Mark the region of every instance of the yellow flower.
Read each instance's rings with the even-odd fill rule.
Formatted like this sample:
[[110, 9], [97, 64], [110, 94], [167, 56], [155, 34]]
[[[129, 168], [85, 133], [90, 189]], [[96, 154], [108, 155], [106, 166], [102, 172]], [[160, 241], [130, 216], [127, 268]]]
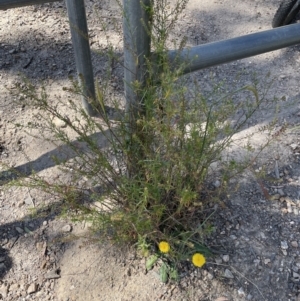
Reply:
[[197, 267], [201, 267], [206, 263], [206, 259], [205, 258], [202, 254], [198, 253], [195, 253], [192, 257], [192, 263]]
[[168, 253], [170, 251], [170, 247], [169, 243], [165, 241], [161, 241], [159, 244], [159, 250], [163, 253]]

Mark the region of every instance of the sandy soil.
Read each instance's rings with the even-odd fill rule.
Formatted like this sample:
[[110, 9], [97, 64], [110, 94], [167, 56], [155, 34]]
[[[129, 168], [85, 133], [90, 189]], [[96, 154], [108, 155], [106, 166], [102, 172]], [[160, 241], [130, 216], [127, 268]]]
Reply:
[[[58, 211], [54, 208], [44, 214], [32, 215], [33, 208], [38, 211], [41, 205], [57, 201], [35, 190], [19, 188], [0, 189], [0, 300], [56, 300], [60, 301], [83, 300], [186, 300], [219, 301], [244, 300], [293, 301], [300, 300], [300, 253], [299, 212], [300, 206], [299, 115], [299, 45], [193, 73], [190, 78], [198, 81], [205, 93], [211, 90], [211, 81], [224, 81], [242, 86], [249, 83], [254, 73], [263, 87], [268, 72], [275, 79], [267, 97], [271, 100], [275, 95], [280, 101], [277, 130], [287, 124], [287, 130], [282, 136], [256, 163], [255, 170], [263, 169], [273, 176], [277, 160], [280, 184], [269, 181], [259, 182], [255, 171], [246, 173], [238, 182], [240, 189], [222, 201], [223, 207], [217, 208], [212, 220], [216, 229], [207, 243], [221, 253], [210, 259], [204, 269], [196, 270], [189, 266], [182, 271], [180, 284], [160, 284], [156, 269], [145, 274], [144, 261], [131, 250], [120, 249], [87, 234], [87, 225], [72, 223], [66, 219], [58, 218]], [[71, 97], [62, 88], [69, 85], [68, 75], [76, 75], [65, 4], [53, 3], [0, 11], [0, 161], [30, 174], [31, 169], [50, 178], [58, 177], [60, 173], [50, 157], [61, 152], [55, 145], [27, 135], [15, 127], [15, 123], [25, 124], [33, 119], [34, 111], [24, 105], [16, 106], [9, 91], [20, 81], [19, 73], [23, 74], [38, 85], [43, 81], [50, 99]], [[179, 20], [174, 33], [175, 38], [188, 37], [188, 47], [242, 35], [271, 28], [271, 21], [280, 1], [236, 0], [190, 0], [184, 17]], [[86, 4], [93, 56], [93, 63], [96, 78], [99, 82], [109, 66], [99, 51], [105, 50], [106, 45], [99, 19], [108, 24], [110, 39], [114, 44], [116, 54], [122, 59], [122, 40], [118, 32], [121, 25], [121, 18], [115, 3], [87, 0]], [[270, 119], [273, 111], [266, 106], [240, 135], [250, 133]], [[122, 67], [115, 67], [110, 85], [111, 95], [122, 98]], [[0, 168], [0, 179], [7, 175], [5, 167]], [[257, 144], [265, 138], [258, 135], [254, 137]], [[241, 150], [238, 144], [234, 150], [240, 154]]]

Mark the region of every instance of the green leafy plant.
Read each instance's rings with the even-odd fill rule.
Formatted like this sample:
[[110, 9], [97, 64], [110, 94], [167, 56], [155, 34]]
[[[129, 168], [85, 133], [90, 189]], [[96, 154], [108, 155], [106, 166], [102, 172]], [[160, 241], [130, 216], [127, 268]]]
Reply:
[[[153, 6], [152, 45], [156, 52], [157, 61], [147, 61], [148, 73], [146, 84], [134, 83], [135, 92], [142, 96], [142, 110], [136, 113], [135, 125], [131, 123], [127, 114], [123, 114], [123, 103], [117, 99], [112, 102], [105, 85], [96, 84], [96, 108], [101, 118], [90, 117], [77, 103], [76, 95], [81, 95], [81, 88], [77, 81], [71, 79], [71, 86], [63, 89], [72, 95], [67, 101], [58, 99], [54, 102], [48, 97], [46, 87], [39, 89], [28, 81], [18, 87], [18, 93], [25, 95], [27, 106], [35, 109], [37, 122], [19, 126], [31, 134], [56, 143], [58, 147], [64, 146], [58, 156], [52, 158], [63, 173], [69, 174], [72, 169], [72, 181], [67, 183], [52, 179], [46, 179], [35, 173], [23, 179], [19, 179], [17, 184], [42, 189], [46, 192], [60, 196], [64, 201], [64, 212], [76, 219], [90, 220], [97, 231], [101, 230], [104, 235], [117, 242], [135, 243], [142, 254], [149, 257], [146, 264], [147, 271], [160, 262], [160, 276], [162, 281], [178, 280], [178, 269], [182, 260], [189, 260], [197, 267], [202, 267], [211, 253], [205, 245], [205, 238], [213, 229], [208, 221], [210, 214], [205, 210], [207, 202], [219, 202], [221, 191], [226, 191], [230, 178], [243, 171], [270, 141], [266, 141], [259, 149], [255, 150], [251, 146], [251, 135], [245, 138], [244, 145], [252, 155], [247, 159], [238, 161], [225, 153], [235, 143], [242, 143], [234, 139], [235, 134], [242, 130], [264, 101], [267, 87], [259, 95], [258, 82], [225, 92], [222, 85], [214, 86], [210, 95], [201, 92], [201, 88], [195, 82], [192, 88], [190, 78], [181, 76], [183, 68], [188, 62], [181, 62], [178, 68], [169, 65], [166, 53], [169, 34], [180, 14], [185, 7], [187, 1], [180, 1], [170, 10], [168, 1], [155, 1]], [[217, 172], [220, 184], [217, 188], [210, 188], [212, 171]], [[106, 108], [108, 98], [119, 117], [112, 119]], [[271, 130], [273, 123], [263, 127], [261, 131]], [[111, 50], [108, 54], [108, 61], [112, 60], [113, 54]], [[56, 120], [62, 121], [64, 126], [57, 126]], [[62, 108], [68, 112], [68, 116], [62, 113]]]

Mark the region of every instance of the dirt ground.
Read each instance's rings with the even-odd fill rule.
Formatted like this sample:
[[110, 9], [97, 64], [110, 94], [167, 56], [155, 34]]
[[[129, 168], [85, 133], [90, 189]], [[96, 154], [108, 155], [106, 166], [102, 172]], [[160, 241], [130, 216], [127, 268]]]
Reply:
[[[220, 253], [209, 259], [204, 269], [195, 269], [189, 265], [182, 271], [180, 283], [161, 284], [155, 269], [145, 274], [144, 261], [131, 250], [119, 249], [87, 235], [88, 225], [56, 217], [58, 212], [54, 209], [41, 215], [32, 215], [33, 209], [55, 201], [35, 190], [19, 188], [0, 189], [0, 300], [15, 301], [20, 300], [51, 300], [64, 301], [97, 300], [105, 301], [112, 300], [180, 300], [215, 301], [260, 300], [300, 301], [300, 215], [300, 107], [298, 103], [299, 96], [300, 68], [299, 45], [196, 72], [189, 77], [198, 81], [205, 93], [210, 91], [212, 79], [242, 86], [249, 83], [254, 73], [263, 86], [268, 72], [275, 81], [267, 96], [270, 100], [275, 96], [280, 100], [279, 105], [277, 131], [286, 125], [287, 131], [263, 155], [256, 163], [253, 170], [238, 179], [239, 189], [222, 201], [223, 206], [212, 208], [215, 230], [207, 243]], [[34, 112], [25, 105], [16, 106], [9, 91], [21, 80], [18, 74], [23, 74], [38, 85], [43, 80], [50, 99], [71, 97], [62, 88], [69, 85], [68, 75], [76, 75], [65, 4], [59, 2], [0, 11], [0, 162], [13, 166], [28, 174], [33, 170], [50, 178], [59, 177], [58, 170], [50, 158], [61, 151], [52, 144], [27, 135], [15, 127], [15, 123], [25, 124], [33, 119]], [[281, 0], [260, 1], [256, 0], [190, 0], [185, 14], [177, 23], [173, 38], [188, 37], [188, 47], [251, 33], [271, 28], [272, 18]], [[121, 19], [116, 3], [109, 1], [86, 0], [86, 4], [95, 76], [99, 82], [109, 66], [99, 52], [105, 50], [106, 45], [99, 19], [108, 25], [110, 39], [115, 45], [114, 51], [122, 58], [122, 39], [115, 27], [121, 28]], [[253, 132], [270, 120], [273, 111], [266, 105], [239, 135], [245, 135]], [[112, 96], [123, 97], [122, 69], [118, 66], [114, 71], [110, 86]], [[256, 175], [261, 170], [265, 170], [271, 180], [278, 171], [279, 180], [261, 182]], [[241, 155], [242, 149], [239, 144], [231, 151]], [[255, 143], [259, 144], [264, 138], [262, 134], [255, 136]], [[0, 168], [0, 179], [8, 174], [4, 167]]]

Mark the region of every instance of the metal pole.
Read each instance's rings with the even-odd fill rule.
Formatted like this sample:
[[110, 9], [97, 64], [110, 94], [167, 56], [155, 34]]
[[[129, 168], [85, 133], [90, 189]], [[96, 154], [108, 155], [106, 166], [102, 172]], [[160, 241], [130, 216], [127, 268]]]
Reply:
[[62, 0], [0, 0], [0, 10], [4, 10], [12, 8], [17, 8], [17, 7], [33, 5], [46, 3], [51, 2], [57, 2]]
[[[124, 46], [124, 85], [126, 104], [126, 118], [128, 118], [128, 139], [127, 165], [128, 169], [127, 172], [129, 177], [136, 175], [139, 170], [139, 166], [140, 162], [144, 156], [144, 151], [140, 144], [140, 141], [144, 141], [144, 131], [140, 129], [137, 120], [140, 114], [144, 114], [143, 98], [142, 97], [141, 92], [137, 91], [137, 86], [142, 88], [145, 86], [147, 75], [147, 59], [150, 55], [150, 46], [151, 38], [145, 27], [150, 26], [150, 18], [149, 14], [151, 2], [153, 0], [123, 0], [123, 24]], [[139, 138], [132, 139], [135, 135]], [[148, 6], [148, 10], [144, 9]]]
[[151, 0], [123, 0], [124, 17], [123, 20], [124, 44], [124, 74], [125, 88], [126, 108], [126, 112], [131, 115], [131, 120], [134, 121], [136, 114], [142, 109], [141, 96], [137, 94], [132, 85], [137, 82], [143, 86], [145, 82], [147, 72], [146, 59], [149, 58], [150, 52], [150, 45], [151, 39], [145, 27], [149, 27], [149, 16], [144, 7], [150, 7], [151, 3]]
[[96, 112], [93, 107], [88, 100], [95, 101], [95, 89], [90, 49], [88, 35], [88, 31], [85, 10], [84, 0], [66, 0], [66, 2], [69, 19], [73, 45], [77, 70], [82, 87], [83, 91], [83, 95], [82, 102], [83, 106], [87, 113], [91, 116], [95, 116]]
[[175, 65], [179, 62], [187, 62], [187, 66], [184, 70], [184, 74], [213, 66], [230, 62], [268, 52], [295, 45], [300, 43], [300, 24], [294, 24], [292, 25], [285, 26], [278, 28], [269, 30], [221, 41], [215, 42], [193, 47], [189, 49], [186, 48], [179, 52], [178, 50], [171, 50], [168, 55], [171, 63]]

